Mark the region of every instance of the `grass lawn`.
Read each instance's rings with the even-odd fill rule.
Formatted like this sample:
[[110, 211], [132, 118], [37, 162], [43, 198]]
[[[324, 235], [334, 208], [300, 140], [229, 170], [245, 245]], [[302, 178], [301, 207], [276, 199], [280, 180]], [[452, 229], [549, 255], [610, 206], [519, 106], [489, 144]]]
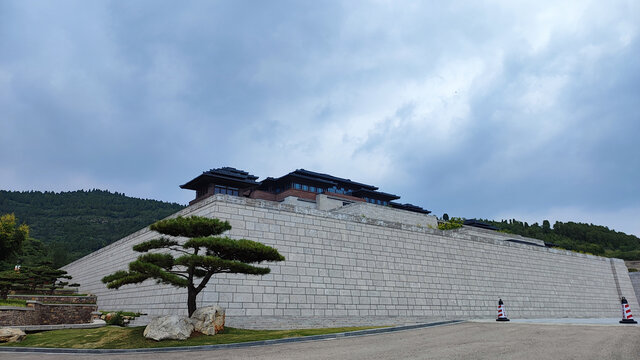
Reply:
[[7, 306], [22, 307], [26, 307], [26, 300], [16, 299], [0, 299], [0, 306]]
[[144, 338], [143, 333], [145, 326], [129, 327], [107, 326], [102, 328], [90, 329], [74, 329], [56, 330], [29, 334], [21, 343], [15, 343], [1, 344], [1, 346], [39, 347], [110, 349], [152, 348], [157, 347], [171, 347], [209, 345], [235, 343], [305, 336], [327, 334], [375, 328], [377, 327], [354, 327], [286, 330], [249, 330], [226, 327], [224, 332], [213, 336], [209, 336], [194, 332], [191, 338], [184, 341], [168, 340], [158, 342]]

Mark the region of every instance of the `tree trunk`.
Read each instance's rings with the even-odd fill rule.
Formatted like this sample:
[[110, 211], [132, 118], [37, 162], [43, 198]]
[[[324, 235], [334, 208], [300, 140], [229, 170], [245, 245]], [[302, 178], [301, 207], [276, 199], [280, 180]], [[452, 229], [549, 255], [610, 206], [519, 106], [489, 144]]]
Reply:
[[195, 311], [197, 307], [196, 304], [196, 298], [198, 293], [196, 289], [192, 286], [188, 286], [188, 316], [191, 317], [191, 316]]

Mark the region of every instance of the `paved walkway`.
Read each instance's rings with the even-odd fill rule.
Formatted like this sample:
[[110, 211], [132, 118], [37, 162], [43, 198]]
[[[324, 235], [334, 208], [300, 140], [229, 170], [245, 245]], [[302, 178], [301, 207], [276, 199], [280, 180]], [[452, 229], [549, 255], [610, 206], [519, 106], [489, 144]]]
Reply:
[[241, 348], [203, 351], [185, 351], [165, 353], [146, 353], [89, 355], [4, 353], [0, 352], [0, 359], [22, 360], [41, 359], [45, 360], [114, 359], [128, 360], [135, 359], [163, 360], [176, 359], [202, 360], [214, 358], [231, 359], [262, 359], [271, 360], [302, 359], [505, 359], [637, 359], [640, 352], [640, 326], [596, 325], [572, 325], [560, 324], [552, 325], [519, 323], [514, 321], [498, 323], [494, 322], [471, 322], [367, 336]]
[[[628, 327], [629, 326], [639, 326], [639, 324], [621, 324], [618, 322], [622, 319], [619, 317], [617, 318], [565, 318], [543, 319], [510, 319], [510, 322], [515, 323], [540, 324], [553, 324], [576, 325], [597, 325], [620, 326]], [[487, 322], [491, 323], [496, 321], [493, 319], [484, 319], [480, 320], [470, 320], [476, 322]]]

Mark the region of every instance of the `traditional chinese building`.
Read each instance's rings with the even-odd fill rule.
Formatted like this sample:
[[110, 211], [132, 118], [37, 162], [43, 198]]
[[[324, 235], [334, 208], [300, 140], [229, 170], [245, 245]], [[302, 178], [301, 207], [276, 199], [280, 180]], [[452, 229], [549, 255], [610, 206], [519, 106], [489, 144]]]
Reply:
[[278, 178], [268, 177], [259, 183], [255, 181], [259, 178], [247, 172], [230, 167], [223, 167], [203, 172], [201, 175], [179, 187], [196, 191], [196, 198], [190, 202], [190, 205], [200, 201], [214, 194], [222, 194], [295, 204], [300, 206], [321, 208], [318, 203], [318, 195], [325, 195], [329, 200], [334, 200], [332, 208], [338, 207], [336, 201], [341, 201], [343, 206], [357, 202], [364, 202], [428, 215], [430, 211], [411, 204], [401, 204], [393, 201], [401, 198], [396, 195], [379, 191], [378, 187], [326, 174], [299, 169]]

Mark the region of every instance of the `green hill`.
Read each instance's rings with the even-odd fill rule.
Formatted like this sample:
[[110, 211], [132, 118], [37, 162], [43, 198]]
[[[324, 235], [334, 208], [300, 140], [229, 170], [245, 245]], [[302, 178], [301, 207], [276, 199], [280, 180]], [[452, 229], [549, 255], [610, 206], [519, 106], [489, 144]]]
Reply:
[[[63, 192], [59, 193], [34, 191], [18, 192], [0, 190], [0, 214], [14, 213], [20, 223], [26, 223], [30, 228], [30, 237], [39, 240], [44, 244], [44, 248], [37, 251], [38, 256], [44, 256], [43, 252], [47, 254], [56, 266], [61, 266], [99, 249], [156, 221], [181, 210], [184, 206], [172, 203], [128, 197], [123, 194], [100, 190]], [[35, 247], [42, 247], [36, 243]]]
[[564, 223], [556, 221], [552, 228], [548, 220], [544, 220], [541, 226], [537, 223], [530, 224], [513, 219], [511, 220], [493, 221], [487, 220], [483, 221], [495, 226], [501, 231], [543, 240], [558, 247], [570, 250], [584, 252], [603, 256], [621, 258], [627, 260], [640, 260], [640, 238], [610, 229], [608, 227], [590, 224], [571, 222]]

